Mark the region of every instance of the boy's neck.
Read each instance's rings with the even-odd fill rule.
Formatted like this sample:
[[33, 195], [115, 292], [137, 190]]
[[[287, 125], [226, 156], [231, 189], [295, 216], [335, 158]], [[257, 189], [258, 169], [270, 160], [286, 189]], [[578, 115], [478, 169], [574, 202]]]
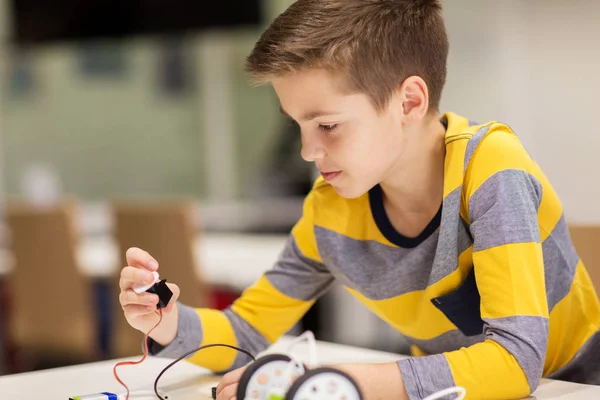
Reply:
[[439, 116], [435, 115], [420, 127], [410, 134], [410, 138], [407, 142], [408, 146], [403, 153], [402, 161], [395, 165], [393, 170], [388, 174], [389, 178], [379, 184], [382, 189], [385, 209], [394, 226], [393, 216], [402, 219], [406, 218], [415, 220], [417, 226], [419, 220], [426, 219], [425, 226], [437, 212], [443, 199], [445, 146], [445, 127], [441, 124]]

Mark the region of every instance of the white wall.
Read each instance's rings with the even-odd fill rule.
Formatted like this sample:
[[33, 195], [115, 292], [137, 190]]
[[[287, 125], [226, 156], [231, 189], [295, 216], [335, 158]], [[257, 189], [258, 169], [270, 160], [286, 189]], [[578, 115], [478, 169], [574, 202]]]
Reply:
[[529, 6], [534, 16], [531, 37], [531, 61], [535, 74], [530, 81], [529, 89], [535, 102], [532, 117], [535, 121], [535, 138], [539, 161], [556, 187], [571, 220], [583, 223], [600, 223], [600, 156], [600, 120], [598, 116], [600, 105], [598, 98], [600, 94], [600, 2], [590, 0], [564, 1], [548, 0], [542, 1], [536, 0]]
[[[164, 196], [192, 196], [205, 199], [211, 194], [222, 198], [246, 195], [253, 187], [274, 135], [278, 134], [282, 119], [274, 102], [274, 95], [269, 88], [251, 88], [243, 71], [243, 62], [259, 34], [259, 27], [223, 33], [204, 32], [182, 38], [189, 61], [190, 89], [177, 95], [166, 95], [158, 83], [166, 44], [162, 39], [147, 36], [102, 42], [100, 48], [65, 42], [35, 46], [21, 54], [14, 52], [0, 57], [7, 70], [0, 74], [1, 93], [4, 103], [1, 120], [5, 191], [9, 194], [19, 194], [21, 178], [32, 164], [43, 164], [58, 171], [65, 191], [89, 201], [133, 195]], [[120, 72], [92, 76], [81, 68], [85, 50], [104, 49], [104, 59], [122, 61]], [[19, 55], [27, 58], [33, 81], [31, 90], [10, 91], [11, 70]], [[231, 157], [224, 157], [221, 145], [230, 147]]]
[[443, 109], [458, 112], [480, 121], [499, 120], [508, 124], [516, 131], [529, 151], [545, 171], [562, 200], [569, 222], [600, 223], [600, 183], [596, 177], [600, 169], [600, 126], [596, 116], [599, 104], [597, 97], [600, 90], [600, 2], [592, 0], [512, 0], [500, 1], [446, 0], [445, 11], [451, 44], [448, 82], [442, 105]]

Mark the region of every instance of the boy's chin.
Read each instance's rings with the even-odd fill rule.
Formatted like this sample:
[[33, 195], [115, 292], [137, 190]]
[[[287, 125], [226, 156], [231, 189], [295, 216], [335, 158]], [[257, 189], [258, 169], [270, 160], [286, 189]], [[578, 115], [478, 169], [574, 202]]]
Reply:
[[338, 185], [332, 184], [332, 186], [338, 195], [344, 198], [349, 199], [353, 199], [358, 198], [364, 195], [368, 191], [363, 188], [353, 185]]

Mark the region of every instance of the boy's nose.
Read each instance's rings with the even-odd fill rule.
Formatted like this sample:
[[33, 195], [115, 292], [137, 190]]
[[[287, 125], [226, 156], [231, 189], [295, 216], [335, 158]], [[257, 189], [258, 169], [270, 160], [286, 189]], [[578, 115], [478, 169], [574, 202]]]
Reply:
[[302, 146], [301, 155], [304, 160], [308, 162], [314, 162], [321, 159], [325, 157], [326, 153], [325, 149], [322, 145], [318, 139], [310, 138], [306, 138], [303, 134], [302, 139]]

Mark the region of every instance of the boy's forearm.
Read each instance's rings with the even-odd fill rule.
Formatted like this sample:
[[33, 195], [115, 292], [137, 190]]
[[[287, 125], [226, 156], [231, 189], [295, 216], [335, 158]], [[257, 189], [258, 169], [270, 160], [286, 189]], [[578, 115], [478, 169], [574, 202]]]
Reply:
[[363, 395], [364, 400], [387, 400], [391, 399], [404, 400], [408, 400], [408, 396], [405, 389], [399, 366], [395, 361], [390, 363], [372, 364], [350, 364], [336, 365], [332, 367], [347, 373], [356, 381]]

